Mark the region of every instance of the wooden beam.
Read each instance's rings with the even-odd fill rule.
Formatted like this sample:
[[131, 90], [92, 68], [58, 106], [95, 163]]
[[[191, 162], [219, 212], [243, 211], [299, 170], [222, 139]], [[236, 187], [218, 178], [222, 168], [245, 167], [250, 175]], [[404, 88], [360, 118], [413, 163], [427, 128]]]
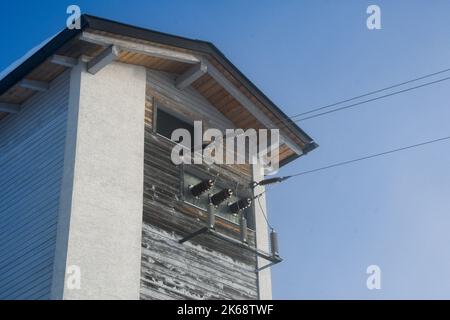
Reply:
[[33, 80], [29, 80], [25, 79], [19, 82], [19, 86], [23, 88], [41, 92], [44, 92], [48, 90], [49, 88], [49, 84], [46, 82], [39, 81]]
[[78, 61], [77, 59], [70, 57], [59, 55], [53, 55], [49, 60], [51, 63], [71, 68], [77, 65]]
[[120, 51], [116, 46], [112, 45], [111, 45], [103, 51], [97, 56], [92, 59], [92, 60], [88, 62], [87, 67], [88, 72], [92, 74], [96, 74], [98, 72], [106, 66], [118, 58]]
[[183, 74], [179, 76], [176, 80], [176, 87], [181, 90], [182, 90], [189, 86], [190, 85], [202, 76], [207, 72], [207, 66], [202, 63], [200, 63], [193, 66], [189, 69]]
[[0, 103], [0, 112], [17, 113], [20, 111], [20, 105], [14, 104], [4, 103]]
[[137, 53], [147, 55], [164, 59], [182, 62], [184, 63], [195, 64], [199, 63], [200, 61], [197, 57], [189, 53], [181, 52], [147, 44], [139, 43], [132, 41], [105, 36], [92, 33], [84, 31], [80, 37], [80, 40], [99, 45], [104, 46], [114, 45], [118, 47], [124, 51]]
[[[206, 65], [208, 74], [212, 77], [230, 94], [248, 111], [260, 122], [269, 129], [278, 129], [278, 127], [273, 123], [271, 119], [267, 116], [249, 99], [236, 87], [213, 65], [205, 58], [202, 58], [202, 63]], [[290, 147], [294, 152], [300, 155], [304, 153], [302, 150], [297, 144], [284, 134], [283, 135], [280, 129], [280, 145], [284, 143]]]

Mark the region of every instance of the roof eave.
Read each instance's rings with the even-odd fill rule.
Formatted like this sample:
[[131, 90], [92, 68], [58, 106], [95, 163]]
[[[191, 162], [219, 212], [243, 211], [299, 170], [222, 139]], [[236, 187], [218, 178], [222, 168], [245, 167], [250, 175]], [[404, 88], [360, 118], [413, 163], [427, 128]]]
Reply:
[[199, 52], [211, 55], [215, 58], [239, 81], [255, 96], [265, 105], [269, 107], [284, 120], [284, 124], [297, 133], [300, 139], [304, 141], [307, 145], [313, 142], [312, 138], [298, 126], [272, 101], [250, 80], [212, 43], [206, 41], [187, 38], [150, 30], [110, 20], [89, 15], [83, 15], [88, 22], [89, 27], [96, 30], [118, 34], [129, 37], [159, 43], [166, 45]]
[[47, 59], [66, 43], [80, 34], [85, 27], [87, 23], [86, 19], [82, 17], [81, 22], [81, 29], [76, 29], [70, 30], [66, 28], [58, 34], [50, 41], [46, 44], [13, 70], [0, 81], [0, 95], [5, 93], [19, 81], [25, 77], [35, 68], [42, 63]]
[[312, 138], [308, 135], [299, 127], [277, 106], [260, 90], [212, 43], [200, 40], [195, 40], [146, 29], [110, 20], [89, 15], [82, 15], [81, 20], [81, 28], [70, 30], [66, 28], [40, 49], [2, 79], [0, 81], [0, 95], [5, 93], [19, 81], [25, 77], [37, 66], [41, 64], [66, 43], [80, 34], [84, 29], [89, 28], [101, 31], [118, 34], [124, 36], [158, 43], [211, 55], [216, 59], [239, 81], [262, 103], [270, 108], [284, 120], [286, 125], [295, 132], [302, 141], [308, 146], [315, 145], [313, 148], [309, 148], [308, 152], [312, 150], [317, 146], [314, 142]]

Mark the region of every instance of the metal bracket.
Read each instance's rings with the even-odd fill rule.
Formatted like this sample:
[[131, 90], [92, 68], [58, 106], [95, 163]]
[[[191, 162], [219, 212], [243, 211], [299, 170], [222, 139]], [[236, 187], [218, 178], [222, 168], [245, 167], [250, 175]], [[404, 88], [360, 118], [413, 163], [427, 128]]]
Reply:
[[[217, 232], [214, 227], [215, 223], [215, 215], [213, 211], [213, 207], [211, 204], [208, 209], [208, 225], [186, 236], [178, 241], [181, 244], [202, 234], [208, 234], [219, 239], [233, 244], [253, 253], [258, 256], [270, 262], [270, 263], [256, 270], [257, 272], [264, 269], [281, 262], [282, 260], [277, 253], [277, 248], [272, 253], [268, 253], [257, 248], [252, 247], [248, 245], [245, 232], [241, 232], [241, 241], [221, 233]], [[246, 223], [241, 223], [241, 228], [247, 228]]]
[[190, 234], [183, 238], [178, 241], [181, 245], [182, 244], [187, 241], [199, 235], [207, 232], [209, 228], [208, 227], [204, 227]]
[[260, 268], [256, 268], [256, 272], [259, 272], [274, 265], [283, 261], [284, 260], [279, 257], [277, 258], [280, 260], [274, 261], [265, 265]]
[[220, 233], [212, 228], [204, 227], [190, 234], [183, 238], [178, 241], [181, 244], [199, 235], [204, 234], [208, 234], [217, 238], [239, 246], [244, 249], [249, 251], [266, 260], [271, 262], [271, 263], [261, 268], [261, 270], [268, 267], [276, 264], [282, 262], [282, 258], [273, 255], [266, 252], [250, 246], [246, 243], [235, 239], [228, 236]]

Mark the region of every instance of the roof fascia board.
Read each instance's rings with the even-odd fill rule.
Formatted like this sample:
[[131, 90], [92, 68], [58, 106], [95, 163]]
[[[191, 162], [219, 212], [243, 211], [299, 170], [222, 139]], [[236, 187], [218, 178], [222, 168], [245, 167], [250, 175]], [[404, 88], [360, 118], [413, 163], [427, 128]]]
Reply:
[[87, 42], [92, 43], [103, 46], [107, 46], [114, 45], [124, 51], [132, 52], [151, 56], [185, 63], [192, 64], [196, 64], [200, 62], [194, 55], [187, 53], [180, 52], [151, 45], [139, 43], [131, 41], [125, 40], [103, 35], [101, 35], [86, 31], [83, 31], [82, 35], [80, 36], [80, 40]]
[[[251, 101], [237, 88], [214, 66], [205, 58], [201, 58], [203, 64], [207, 65], [207, 71], [209, 75], [210, 75], [248, 111], [260, 122], [265, 126], [270, 129], [278, 129], [270, 119]], [[292, 150], [297, 154], [302, 154], [303, 152], [301, 148], [287, 136], [280, 132], [280, 143], [285, 143]]]
[[74, 38], [80, 34], [82, 29], [86, 26], [87, 20], [82, 17], [81, 22], [81, 29], [74, 29], [70, 30], [66, 28], [62, 31], [53, 39], [49, 42], [7, 75], [0, 81], [0, 95], [4, 94], [7, 91], [13, 86], [28, 75], [31, 71], [39, 65], [43, 63], [60, 48], [69, 41]]
[[290, 129], [297, 134], [299, 138], [307, 144], [314, 141], [309, 135], [305, 132], [290, 118], [273, 102], [250, 80], [217, 48], [214, 44], [210, 43], [211, 49], [212, 47], [211, 53], [227, 70], [236, 79], [253, 95], [264, 105], [268, 106], [277, 116], [281, 118], [283, 122], [283, 126]]
[[117, 34], [131, 38], [134, 38], [144, 40], [161, 44], [204, 53], [211, 53], [210, 43], [205, 41], [191, 39], [175, 35], [173, 35], [136, 26], [90, 15], [85, 14], [83, 16], [90, 28], [100, 31]]

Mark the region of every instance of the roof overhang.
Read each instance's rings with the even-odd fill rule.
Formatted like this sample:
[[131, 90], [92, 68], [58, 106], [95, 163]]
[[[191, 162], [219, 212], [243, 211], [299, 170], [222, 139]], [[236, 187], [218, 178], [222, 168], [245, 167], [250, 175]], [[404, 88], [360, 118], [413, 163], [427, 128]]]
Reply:
[[[89, 62], [92, 71], [98, 71], [103, 65], [115, 59], [126, 63], [141, 64], [148, 67], [179, 74], [177, 86], [180, 90], [190, 84], [202, 94], [226, 116], [234, 119], [240, 127], [260, 127], [280, 129], [281, 142], [285, 144], [285, 150], [281, 151], [281, 163], [285, 164], [317, 147], [316, 143], [288, 117], [222, 54], [212, 43], [199, 40], [194, 40], [150, 30], [87, 15], [81, 17], [81, 29], [75, 30], [65, 29], [58, 34], [0, 80], [0, 101], [3, 105], [3, 109], [0, 108], [0, 119], [10, 112], [17, 111], [22, 103], [37, 91], [44, 90], [51, 80], [75, 64], [82, 55], [92, 58]], [[222, 101], [229, 103], [223, 105]]]

